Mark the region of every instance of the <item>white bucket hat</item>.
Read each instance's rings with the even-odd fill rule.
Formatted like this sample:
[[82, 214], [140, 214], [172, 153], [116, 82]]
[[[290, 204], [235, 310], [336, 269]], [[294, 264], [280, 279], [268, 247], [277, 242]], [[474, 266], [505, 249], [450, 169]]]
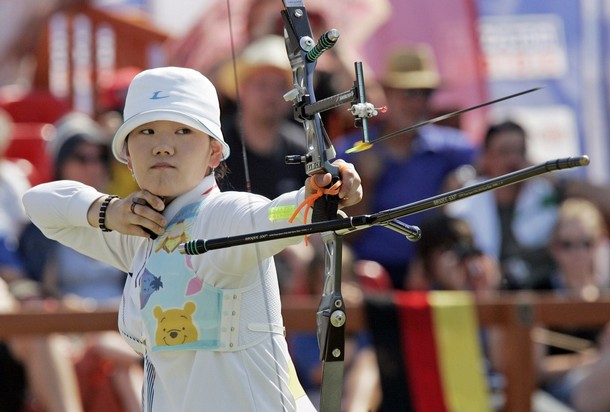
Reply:
[[220, 124], [220, 109], [216, 89], [208, 79], [199, 72], [193, 69], [174, 67], [162, 67], [143, 71], [132, 80], [127, 93], [123, 115], [124, 121], [115, 134], [112, 145], [112, 151], [117, 160], [123, 163], [127, 163], [125, 141], [128, 134], [136, 128], [148, 122], [163, 120], [179, 122], [209, 135], [222, 144], [222, 161], [229, 157], [230, 151], [229, 147], [224, 140]]

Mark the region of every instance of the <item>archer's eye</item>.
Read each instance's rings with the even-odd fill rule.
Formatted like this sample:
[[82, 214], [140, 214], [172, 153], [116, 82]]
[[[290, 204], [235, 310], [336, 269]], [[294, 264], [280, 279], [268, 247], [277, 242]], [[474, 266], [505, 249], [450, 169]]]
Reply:
[[151, 135], [155, 133], [153, 129], [149, 128], [144, 128], [138, 131], [139, 134], [147, 135]]
[[182, 134], [184, 135], [193, 133], [191, 132], [193, 131], [189, 128], [179, 128], [176, 133], [178, 134]]

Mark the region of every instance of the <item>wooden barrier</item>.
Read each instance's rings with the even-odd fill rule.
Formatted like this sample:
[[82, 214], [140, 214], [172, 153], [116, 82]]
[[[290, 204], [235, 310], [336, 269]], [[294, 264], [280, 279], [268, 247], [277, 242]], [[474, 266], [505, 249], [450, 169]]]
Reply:
[[[518, 293], [496, 294], [478, 298], [476, 306], [480, 324], [484, 326], [497, 327], [504, 331], [502, 343], [506, 360], [506, 412], [527, 412], [532, 410], [531, 400], [536, 384], [535, 380], [531, 334], [533, 327], [542, 325], [550, 327], [582, 327], [601, 326], [610, 320], [610, 296], [603, 296], [592, 303], [573, 297], [527, 292]], [[91, 312], [77, 312], [65, 310], [59, 310], [52, 312], [24, 312], [12, 314], [0, 314], [0, 338], [23, 334], [42, 334], [58, 332], [85, 332], [116, 329], [117, 321], [117, 312], [112, 310], [103, 310]], [[302, 331], [315, 331], [316, 327], [315, 315], [318, 304], [318, 298], [285, 297], [283, 301], [283, 314], [287, 333]], [[361, 305], [347, 306], [348, 330], [354, 331], [366, 328], [366, 316]]]

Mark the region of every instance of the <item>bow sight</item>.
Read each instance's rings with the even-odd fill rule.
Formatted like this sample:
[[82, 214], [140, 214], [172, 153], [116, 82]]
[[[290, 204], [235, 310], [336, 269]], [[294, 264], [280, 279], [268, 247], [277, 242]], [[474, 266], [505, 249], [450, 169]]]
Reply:
[[[292, 2], [285, 1], [295, 6], [288, 6], [282, 11], [285, 27], [286, 48], [293, 72], [294, 88], [284, 95], [284, 99], [293, 103], [294, 118], [305, 126], [306, 131], [308, 152], [305, 156], [295, 155], [286, 156], [286, 164], [298, 164], [305, 163], [307, 174], [312, 175], [321, 172], [334, 172], [336, 168], [328, 162], [337, 155], [321, 122], [319, 114], [347, 103], [351, 104], [349, 111], [354, 115], [356, 127], [363, 128], [364, 141], [368, 141], [368, 119], [378, 114], [378, 110], [370, 103], [366, 102], [366, 98], [362, 62], [354, 62], [356, 79], [351, 89], [317, 101], [314, 93], [313, 74], [317, 60], [324, 52], [331, 49], [338, 41], [340, 34], [335, 28], [324, 33], [316, 43], [313, 39], [306, 12], [302, 1]], [[314, 124], [307, 125], [308, 121]]]

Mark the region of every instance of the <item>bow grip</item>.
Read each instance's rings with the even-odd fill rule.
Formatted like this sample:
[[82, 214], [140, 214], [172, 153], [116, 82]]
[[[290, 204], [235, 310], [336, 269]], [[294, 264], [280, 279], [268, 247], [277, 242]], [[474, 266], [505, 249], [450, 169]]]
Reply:
[[325, 194], [319, 198], [315, 201], [312, 213], [312, 221], [313, 223], [335, 219], [337, 215], [339, 201], [339, 197], [336, 195], [327, 195]]
[[[337, 194], [331, 194], [325, 193], [314, 202], [312, 213], [312, 222], [314, 223], [336, 219], [340, 199]], [[323, 189], [329, 189], [337, 182], [340, 180], [340, 173], [338, 167], [328, 164], [323, 168], [329, 173], [331, 173], [332, 177], [331, 183]]]

